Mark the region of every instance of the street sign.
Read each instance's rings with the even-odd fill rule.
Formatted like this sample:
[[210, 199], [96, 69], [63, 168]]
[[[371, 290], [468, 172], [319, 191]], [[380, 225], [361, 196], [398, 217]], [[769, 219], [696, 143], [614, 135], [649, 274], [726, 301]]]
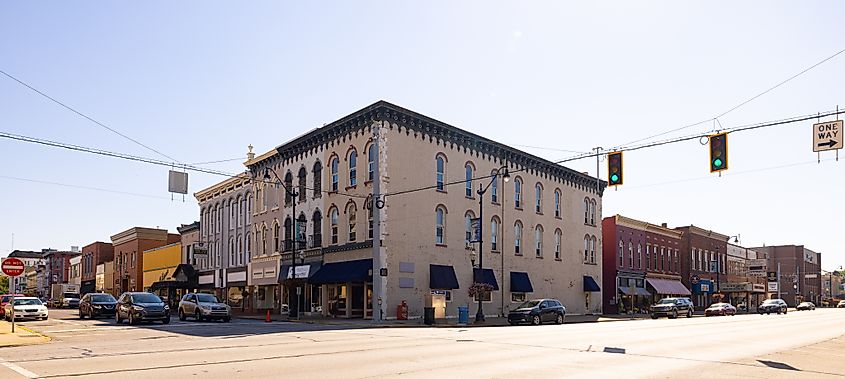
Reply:
[[778, 283], [776, 282], [769, 282], [768, 285], [768, 292], [773, 293], [777, 293], [778, 291]]
[[805, 274], [805, 278], [808, 279], [813, 279], [818, 277], [818, 275], [816, 274]]
[[841, 149], [843, 145], [843, 139], [842, 135], [843, 131], [843, 121], [841, 120], [819, 123], [813, 125], [813, 151], [816, 152]]
[[6, 275], [11, 277], [15, 277], [19, 276], [23, 273], [25, 268], [24, 263], [20, 259], [16, 258], [7, 258], [3, 260], [1, 265], [2, 267], [2, 272]]
[[767, 276], [768, 282], [776, 282], [778, 281], [777, 272], [767, 272]]

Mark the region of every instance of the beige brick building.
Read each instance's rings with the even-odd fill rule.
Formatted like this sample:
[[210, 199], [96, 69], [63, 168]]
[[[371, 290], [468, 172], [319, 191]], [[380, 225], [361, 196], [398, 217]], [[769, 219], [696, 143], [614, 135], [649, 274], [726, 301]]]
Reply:
[[[503, 315], [524, 299], [547, 297], [560, 299], [570, 314], [601, 313], [601, 296], [597, 283], [601, 283], [601, 197], [606, 183], [581, 173], [389, 103], [381, 101], [323, 127], [313, 130], [245, 163], [254, 178], [263, 178], [268, 166], [293, 189], [307, 193], [294, 201], [276, 201], [285, 197], [284, 187], [269, 181], [255, 180], [256, 206], [253, 211], [255, 243], [248, 275], [249, 286], [269, 297], [271, 282], [266, 273], [278, 271], [277, 304], [262, 304], [267, 308], [282, 309], [292, 301], [295, 286], [305, 288], [299, 301], [301, 311], [352, 317], [370, 317], [373, 267], [372, 215], [367, 206], [374, 179], [379, 179], [384, 202], [380, 210], [383, 253], [386, 257], [387, 271], [386, 318], [396, 317], [396, 306], [405, 300], [411, 317], [421, 317], [427, 294], [446, 295], [446, 317], [456, 317], [457, 307], [469, 305], [474, 314], [476, 302], [467, 294], [474, 277], [472, 262], [483, 254], [483, 270], [477, 278], [498, 288], [483, 298], [485, 315]], [[283, 221], [293, 217], [293, 204], [307, 235], [297, 247], [297, 263], [309, 267], [293, 281], [289, 271], [294, 223]], [[480, 216], [478, 188], [490, 184], [492, 172], [504, 166], [509, 171], [509, 182], [499, 175], [483, 196], [482, 245], [470, 242], [470, 220]], [[380, 159], [373, 157], [373, 130], [379, 129]], [[377, 163], [381, 178], [372, 176]]]

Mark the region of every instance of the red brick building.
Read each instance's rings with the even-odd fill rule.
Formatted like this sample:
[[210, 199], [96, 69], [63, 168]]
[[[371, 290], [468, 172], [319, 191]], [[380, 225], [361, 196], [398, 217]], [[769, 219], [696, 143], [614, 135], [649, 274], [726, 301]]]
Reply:
[[45, 263], [45, 267], [47, 275], [47, 283], [46, 290], [50, 291], [51, 285], [59, 283], [68, 283], [70, 275], [70, 259], [81, 254], [77, 251], [59, 251], [48, 249], [43, 250]]
[[143, 252], [152, 249], [181, 241], [180, 234], [169, 234], [167, 230], [138, 227], [134, 227], [115, 235], [111, 236], [114, 258], [114, 287], [117, 294], [129, 291], [143, 291]]
[[806, 248], [802, 245], [783, 245], [777, 246], [754, 247], [749, 249], [766, 254], [768, 261], [768, 271], [776, 271], [780, 265], [780, 294], [771, 294], [773, 298], [780, 297], [792, 308], [802, 301], [810, 301], [817, 305], [820, 305], [822, 287], [821, 282], [821, 254]]
[[100, 242], [95, 242], [82, 248], [81, 271], [81, 283], [80, 290], [81, 294], [95, 292], [96, 284], [96, 269], [97, 265], [113, 260], [114, 254], [114, 249], [112, 243]]
[[703, 309], [720, 299], [712, 297], [719, 290], [719, 283], [728, 283], [727, 270], [727, 242], [730, 237], [710, 230], [691, 225], [674, 229], [684, 233], [680, 249], [681, 253], [681, 275], [683, 283], [692, 290], [692, 299], [697, 309]]

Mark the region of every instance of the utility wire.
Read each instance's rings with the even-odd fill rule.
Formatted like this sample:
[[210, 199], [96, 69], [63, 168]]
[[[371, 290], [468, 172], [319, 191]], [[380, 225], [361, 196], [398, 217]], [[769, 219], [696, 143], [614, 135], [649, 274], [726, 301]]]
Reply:
[[234, 158], [221, 160], [211, 161], [201, 162], [189, 163], [189, 165], [202, 165], [220, 163], [236, 161], [245, 161], [246, 159], [242, 157], [238, 157], [240, 158]]
[[65, 183], [48, 181], [42, 180], [0, 175], [0, 179], [5, 179], [26, 182], [59, 186], [70, 188], [80, 189], [103, 192], [126, 195], [156, 199], [161, 199], [170, 200], [169, 197], [160, 196], [145, 194], [120, 191], [104, 188], [84, 186]]
[[54, 98], [35, 88], [29, 84], [0, 69], [0, 73], [42, 96], [72, 112], [106, 129], [130, 141], [174, 162], [179, 162], [179, 161], [161, 152], [126, 135], [100, 122]]

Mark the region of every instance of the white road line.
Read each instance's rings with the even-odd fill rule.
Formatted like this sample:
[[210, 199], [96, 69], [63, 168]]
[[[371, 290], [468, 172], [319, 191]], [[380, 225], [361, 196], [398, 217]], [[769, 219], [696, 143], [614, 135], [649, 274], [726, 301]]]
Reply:
[[1, 358], [0, 359], [0, 365], [4, 366], [28, 378], [40, 378], [37, 374], [25, 369], [24, 368], [13, 363], [8, 362]]

